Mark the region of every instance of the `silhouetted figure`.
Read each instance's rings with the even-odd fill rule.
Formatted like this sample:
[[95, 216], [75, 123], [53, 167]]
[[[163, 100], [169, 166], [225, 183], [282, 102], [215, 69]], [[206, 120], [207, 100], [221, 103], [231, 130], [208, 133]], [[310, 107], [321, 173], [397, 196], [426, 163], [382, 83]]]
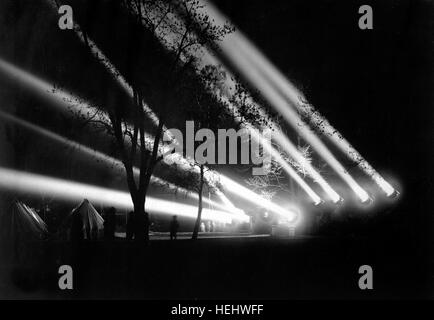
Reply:
[[170, 224], [170, 239], [172, 240], [176, 240], [177, 238], [177, 234], [179, 227], [179, 223], [177, 219], [177, 215], [173, 216], [171, 221]]
[[106, 240], [113, 240], [115, 237], [116, 217], [116, 210], [113, 206], [107, 210], [105, 217], [104, 224], [104, 236]]
[[133, 239], [134, 235], [134, 212], [132, 211], [128, 213], [128, 215], [126, 227], [126, 240], [130, 241]]

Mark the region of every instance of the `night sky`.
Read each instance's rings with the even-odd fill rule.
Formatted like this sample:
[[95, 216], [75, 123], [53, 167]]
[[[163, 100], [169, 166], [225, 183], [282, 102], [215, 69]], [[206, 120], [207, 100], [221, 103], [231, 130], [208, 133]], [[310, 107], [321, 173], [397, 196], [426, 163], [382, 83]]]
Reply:
[[[400, 212], [405, 212], [403, 220], [407, 224], [410, 211], [415, 230], [426, 225], [428, 209], [425, 205], [426, 196], [432, 193], [431, 166], [432, 145], [433, 57], [432, 35], [433, 25], [433, 5], [428, 1], [335, 1], [331, 0], [309, 1], [302, 0], [266, 2], [255, 0], [228, 1], [216, 1], [217, 6], [235, 23], [306, 96], [309, 100], [353, 145], [374, 167], [401, 188]], [[110, 78], [106, 71], [94, 60], [72, 32], [57, 29], [57, 14], [42, 1], [8, 1], [0, 3], [2, 30], [0, 34], [0, 57], [69, 90], [97, 104], [118, 103], [128, 106], [129, 99]], [[143, 36], [113, 5], [113, 1], [78, 1], [65, 1], [73, 6], [75, 17], [131, 83], [157, 75], [147, 71], [156, 54], [145, 46], [149, 44], [148, 38], [137, 42], [138, 35]], [[110, 187], [125, 188], [122, 177], [110, 175], [108, 169], [91, 163], [83, 163], [80, 157], [66, 151], [54, 152], [40, 138], [6, 128], [7, 133], [20, 140], [19, 149], [15, 145], [14, 155], [3, 160], [8, 166]], [[47, 102], [1, 76], [0, 96], [3, 109], [8, 110], [25, 119], [77, 141], [116, 156], [114, 145], [90, 133], [88, 128], [79, 128], [65, 116], [46, 107]], [[371, 4], [374, 12], [374, 30], [360, 30], [358, 26], [358, 7], [363, 4]], [[338, 155], [338, 159], [343, 161], [356, 174], [344, 157]], [[83, 169], [86, 165], [93, 174]]]

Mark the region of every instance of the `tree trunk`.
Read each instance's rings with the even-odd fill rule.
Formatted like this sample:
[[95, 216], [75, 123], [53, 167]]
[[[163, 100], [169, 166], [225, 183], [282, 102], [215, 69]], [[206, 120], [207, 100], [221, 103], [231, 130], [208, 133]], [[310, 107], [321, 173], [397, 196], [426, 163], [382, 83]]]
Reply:
[[193, 231], [192, 239], [195, 240], [198, 238], [198, 233], [200, 228], [202, 211], [202, 197], [204, 181], [204, 167], [202, 164], [200, 167], [200, 176], [199, 189], [198, 196], [199, 194], [198, 207], [198, 213]]
[[[149, 216], [145, 209], [146, 196], [153, 170], [158, 160], [158, 149], [164, 125], [163, 119], [160, 119], [155, 136], [151, 155], [148, 155], [146, 148], [145, 133], [143, 122], [139, 121], [134, 124], [134, 134], [132, 140], [131, 150], [129, 152], [124, 142], [124, 135], [122, 125], [122, 120], [115, 113], [111, 113], [110, 118], [117, 143], [122, 155], [124, 165], [126, 172], [127, 182], [134, 208], [133, 232], [135, 240], [139, 242], [142, 241], [148, 242], [149, 238]], [[138, 183], [136, 183], [134, 172], [134, 164], [138, 143], [137, 138], [140, 133], [140, 171]], [[141, 96], [134, 92], [134, 100], [138, 108], [140, 108], [138, 119], [144, 119], [144, 114], [142, 108]]]
[[142, 193], [136, 188], [134, 180], [133, 171], [128, 169], [126, 170], [128, 185], [134, 208], [134, 217], [132, 223], [132, 232], [134, 236], [134, 240], [141, 242], [145, 242], [149, 240], [149, 219], [148, 214], [144, 211], [145, 206], [146, 192]]
[[134, 239], [138, 242], [147, 242], [149, 239], [149, 218], [148, 213], [144, 211], [145, 205], [145, 197], [136, 197], [139, 198], [134, 201], [134, 219], [133, 223], [134, 227]]
[[160, 120], [154, 140], [152, 153], [149, 158], [145, 156], [145, 151], [144, 128], [140, 127], [141, 153], [141, 161], [139, 181], [139, 185], [137, 191], [137, 195], [134, 205], [136, 219], [135, 224], [136, 233], [134, 238], [138, 241], [142, 241], [149, 242], [149, 231], [150, 227], [149, 214], [144, 210], [145, 206], [147, 192], [150, 182], [153, 170], [157, 162], [159, 142], [161, 137], [164, 125], [161, 119]]

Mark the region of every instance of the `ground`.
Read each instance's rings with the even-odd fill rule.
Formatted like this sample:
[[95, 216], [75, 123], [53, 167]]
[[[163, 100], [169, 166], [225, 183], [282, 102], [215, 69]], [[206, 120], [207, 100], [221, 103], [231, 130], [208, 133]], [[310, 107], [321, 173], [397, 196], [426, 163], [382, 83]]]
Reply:
[[[32, 273], [33, 281], [29, 286], [28, 273], [2, 267], [3, 280], [0, 289], [3, 298], [98, 299], [102, 298], [117, 299], [131, 298], [136, 299], [298, 299], [407, 298], [427, 297], [433, 281], [428, 272], [430, 263], [424, 261], [425, 253], [415, 247], [411, 239], [393, 239], [337, 237], [312, 237], [276, 238], [265, 236], [232, 237], [228, 236], [215, 238], [209, 236], [195, 242], [187, 239], [178, 241], [152, 240], [147, 247], [139, 246], [120, 240], [110, 243], [105, 242], [83, 243], [72, 252], [71, 245], [64, 243], [52, 243], [48, 252], [64, 252], [55, 259], [45, 256], [45, 261], [52, 261], [39, 266], [40, 272]], [[57, 288], [57, 268], [60, 263], [70, 263], [74, 270], [74, 291], [62, 291]], [[358, 268], [366, 264], [372, 266], [374, 273], [374, 290], [360, 290], [358, 286]], [[6, 273], [13, 276], [5, 277]]]

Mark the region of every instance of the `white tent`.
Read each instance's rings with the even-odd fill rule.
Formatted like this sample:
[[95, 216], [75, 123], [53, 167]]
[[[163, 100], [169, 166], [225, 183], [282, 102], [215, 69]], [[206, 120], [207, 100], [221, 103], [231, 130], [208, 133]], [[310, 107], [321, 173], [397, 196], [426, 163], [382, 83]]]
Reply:
[[99, 239], [103, 237], [104, 225], [104, 220], [101, 216], [97, 211], [87, 199], [86, 199], [77, 207], [66, 217], [64, 225], [62, 229], [66, 232], [68, 239], [70, 239], [75, 236], [77, 236], [81, 239], [88, 240], [95, 240]]
[[0, 233], [3, 238], [10, 241], [25, 240], [39, 240], [46, 239], [48, 235], [47, 226], [37, 213], [22, 202], [15, 201], [10, 210], [3, 213], [0, 218]]

